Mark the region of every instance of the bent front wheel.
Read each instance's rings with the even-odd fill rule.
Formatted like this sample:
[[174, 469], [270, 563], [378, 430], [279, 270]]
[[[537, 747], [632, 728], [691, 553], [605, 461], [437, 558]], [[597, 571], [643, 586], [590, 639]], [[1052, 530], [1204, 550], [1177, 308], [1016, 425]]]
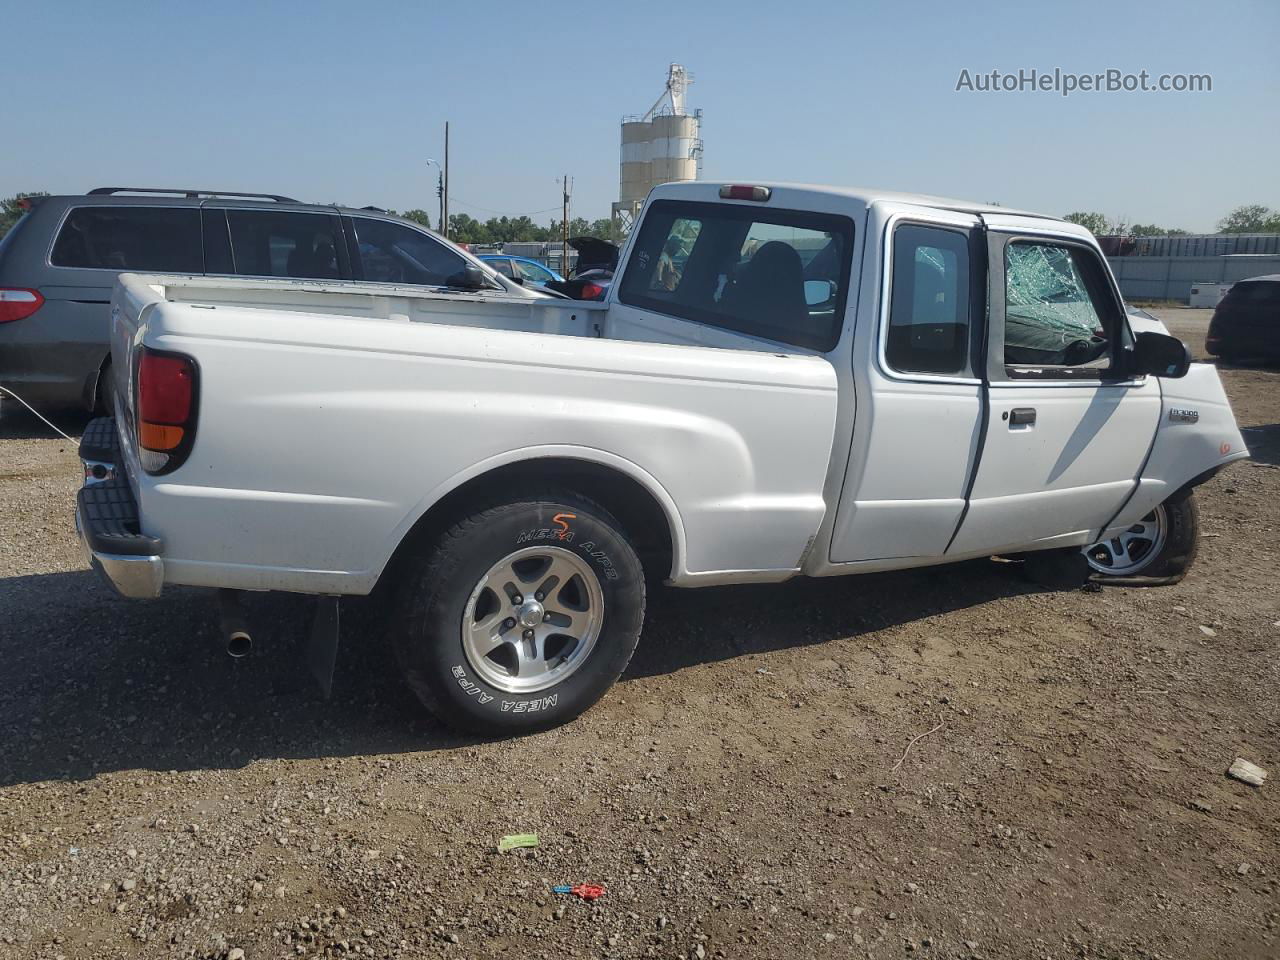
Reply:
[[1170, 498], [1118, 535], [1083, 549], [1095, 580], [1103, 583], [1144, 586], [1176, 583], [1182, 579], [1195, 559], [1198, 547], [1198, 510], [1192, 491], [1185, 491]]

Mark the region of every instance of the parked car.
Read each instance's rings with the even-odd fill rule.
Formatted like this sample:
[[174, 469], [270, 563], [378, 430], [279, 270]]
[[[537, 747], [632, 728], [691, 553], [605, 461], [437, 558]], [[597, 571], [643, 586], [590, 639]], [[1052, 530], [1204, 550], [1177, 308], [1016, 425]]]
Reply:
[[121, 275], [112, 300], [115, 418], [94, 420], [80, 445], [89, 481], [78, 494], [77, 524], [92, 562], [124, 596], [151, 597], [176, 584], [239, 590], [278, 590], [318, 596], [310, 662], [332, 680], [339, 595], [362, 595], [385, 583], [397, 606], [395, 641], [410, 687], [449, 724], [487, 733], [522, 732], [565, 722], [598, 700], [625, 668], [641, 635], [647, 574], [682, 588], [928, 566], [997, 554], [1043, 558], [1116, 583], [1168, 583], [1183, 577], [1197, 552], [1195, 486], [1247, 453], [1214, 366], [1192, 363], [1184, 343], [1156, 331], [1132, 332], [1115, 282], [1089, 231], [1060, 220], [958, 201], [830, 188], [692, 182], [659, 186], [649, 195], [617, 280], [603, 303], [505, 296], [495, 289], [463, 293], [224, 278]]
[[551, 281], [563, 281], [561, 275], [535, 260], [529, 258], [510, 256], [502, 254], [483, 254], [478, 258], [506, 277], [526, 285], [543, 286]]
[[1235, 283], [1216, 307], [1210, 322], [1205, 345], [1207, 352], [1229, 362], [1246, 359], [1280, 360], [1280, 273], [1252, 278]]
[[109, 327], [109, 299], [117, 276], [123, 271], [367, 281], [437, 287], [484, 288], [519, 298], [530, 295], [448, 242], [412, 222], [378, 211], [299, 203], [283, 196], [103, 187], [84, 195], [32, 198], [31, 208], [0, 242], [0, 383], [36, 405], [104, 407]]
[[593, 237], [575, 237], [567, 241], [578, 253], [578, 258], [569, 279], [547, 284], [548, 289], [578, 300], [604, 300], [611, 284], [618, 261], [619, 247], [608, 241]]

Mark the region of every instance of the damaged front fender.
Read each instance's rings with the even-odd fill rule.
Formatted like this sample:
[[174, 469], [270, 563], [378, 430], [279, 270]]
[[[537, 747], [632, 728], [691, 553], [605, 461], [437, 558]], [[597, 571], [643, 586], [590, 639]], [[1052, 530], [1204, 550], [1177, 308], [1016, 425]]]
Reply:
[[1178, 379], [1161, 379], [1162, 411], [1155, 439], [1134, 494], [1102, 536], [1107, 537], [1130, 526], [1182, 488], [1206, 481], [1229, 463], [1250, 457], [1216, 368], [1208, 364], [1192, 364], [1186, 376]]

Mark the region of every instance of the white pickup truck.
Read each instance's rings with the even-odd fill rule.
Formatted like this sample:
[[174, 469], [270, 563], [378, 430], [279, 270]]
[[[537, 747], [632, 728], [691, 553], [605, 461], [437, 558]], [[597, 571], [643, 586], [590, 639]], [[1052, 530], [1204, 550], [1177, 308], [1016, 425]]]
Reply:
[[[1078, 563], [1078, 575], [1130, 584], [1178, 580], [1196, 553], [1195, 486], [1247, 452], [1214, 367], [1192, 363], [1184, 344], [1155, 329], [1134, 334], [1115, 283], [1091, 234], [1062, 220], [939, 198], [796, 185], [684, 183], [656, 188], [621, 254], [619, 272], [604, 302], [511, 296], [475, 275], [474, 289], [351, 286], [340, 283], [121, 275], [112, 303], [116, 417], [93, 422], [81, 447], [88, 481], [79, 494], [76, 520], [91, 561], [125, 596], [154, 597], [169, 583], [242, 591], [288, 591], [332, 598], [394, 587], [397, 649], [411, 687], [444, 721], [479, 732], [521, 732], [565, 722], [596, 702], [627, 666], [642, 630], [646, 576], [684, 587], [863, 573], [999, 555]], [[337, 599], [321, 600], [312, 655], [332, 675]]]

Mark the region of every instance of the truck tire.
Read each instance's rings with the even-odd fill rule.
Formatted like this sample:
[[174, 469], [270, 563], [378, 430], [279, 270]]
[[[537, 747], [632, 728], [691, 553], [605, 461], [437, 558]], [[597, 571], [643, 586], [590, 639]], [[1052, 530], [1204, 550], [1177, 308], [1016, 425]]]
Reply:
[[1119, 536], [1093, 545], [1084, 551], [1092, 571], [1092, 579], [1103, 584], [1130, 586], [1155, 586], [1177, 583], [1183, 578], [1195, 559], [1198, 548], [1198, 511], [1193, 491], [1186, 490], [1175, 494]]
[[643, 620], [646, 587], [641, 562], [619, 524], [602, 507], [576, 494], [550, 493], [480, 510], [450, 526], [426, 553], [410, 560], [401, 582], [395, 649], [408, 683], [420, 700], [445, 724], [481, 735], [521, 734], [549, 728], [573, 719], [599, 700], [626, 668], [636, 647]]

